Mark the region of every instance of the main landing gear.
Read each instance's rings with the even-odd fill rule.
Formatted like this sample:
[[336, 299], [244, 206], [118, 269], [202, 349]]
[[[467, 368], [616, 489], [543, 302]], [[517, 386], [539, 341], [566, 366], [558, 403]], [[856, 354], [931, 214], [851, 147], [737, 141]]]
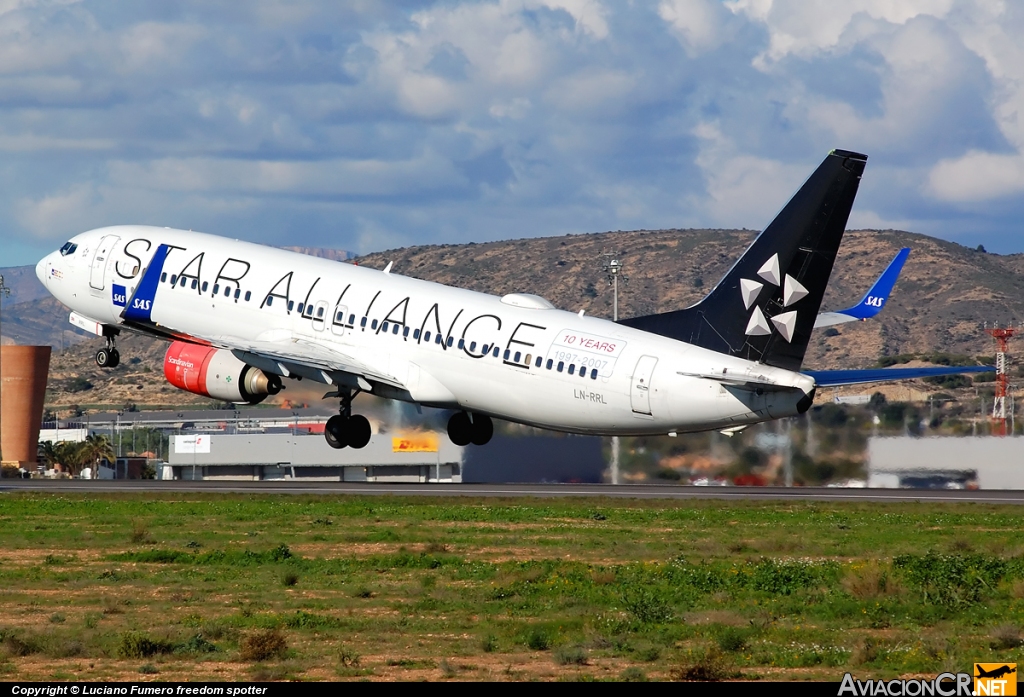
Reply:
[[102, 368], [116, 368], [119, 364], [120, 358], [119, 353], [115, 346], [114, 337], [107, 335], [106, 340], [107, 346], [96, 353], [95, 360], [96, 364]]
[[342, 393], [340, 414], [329, 418], [325, 426], [325, 439], [332, 448], [339, 449], [349, 446], [358, 449], [365, 447], [369, 442], [371, 435], [371, 427], [367, 418], [362, 415], [351, 415], [351, 401], [359, 391], [350, 391]]
[[489, 442], [493, 434], [493, 423], [489, 416], [460, 411], [453, 414], [449, 420], [447, 427], [449, 438], [455, 445], [464, 446], [471, 443], [475, 445], [484, 445]]

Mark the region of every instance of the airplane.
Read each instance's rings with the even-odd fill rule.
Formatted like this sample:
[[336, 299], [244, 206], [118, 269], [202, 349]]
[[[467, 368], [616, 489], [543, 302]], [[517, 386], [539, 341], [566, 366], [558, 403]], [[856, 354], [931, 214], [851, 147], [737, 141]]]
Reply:
[[361, 392], [453, 411], [446, 428], [455, 445], [485, 445], [493, 435], [493, 417], [563, 432], [600, 435], [644, 435], [716, 430], [733, 433], [754, 423], [806, 413], [818, 387], [946, 374], [992, 371], [986, 367], [891, 368], [880, 371], [801, 371], [803, 358], [867, 159], [858, 153], [834, 149], [703, 301], [688, 308], [616, 322], [557, 309], [548, 300], [527, 292], [498, 297], [394, 274], [391, 266], [377, 270], [197, 232], [145, 226], [106, 227], [79, 234], [38, 263], [36, 272], [50, 293], [72, 310], [70, 322], [107, 340], [96, 356], [99, 366], [114, 367], [120, 362], [115, 339], [124, 330], [170, 340], [164, 363], [165, 378], [179, 389], [229, 402], [254, 404], [282, 390], [282, 378], [309, 380], [329, 385], [326, 397], [339, 399], [339, 411], [324, 427], [329, 446], [363, 448], [371, 437], [366, 417], [352, 412], [352, 399]]
[[910, 248], [902, 248], [857, 305], [839, 311], [819, 313], [814, 324], [814, 328], [820, 328], [853, 321], [864, 321], [875, 316], [881, 311], [888, 299], [910, 252]]

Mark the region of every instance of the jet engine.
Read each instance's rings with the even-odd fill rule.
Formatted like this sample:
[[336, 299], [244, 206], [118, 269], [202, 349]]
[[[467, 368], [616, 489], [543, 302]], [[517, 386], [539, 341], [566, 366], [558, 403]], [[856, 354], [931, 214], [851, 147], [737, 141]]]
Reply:
[[262, 402], [268, 395], [277, 394], [282, 388], [279, 376], [266, 374], [261, 370], [243, 362], [227, 350], [178, 341], [174, 341], [168, 349], [164, 361], [164, 374], [169, 383], [180, 389], [193, 393], [229, 402], [255, 404]]

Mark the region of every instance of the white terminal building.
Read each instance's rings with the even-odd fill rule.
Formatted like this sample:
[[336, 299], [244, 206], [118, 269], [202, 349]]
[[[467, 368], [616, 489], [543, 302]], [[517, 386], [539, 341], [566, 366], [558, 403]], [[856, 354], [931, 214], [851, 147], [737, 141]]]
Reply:
[[322, 436], [305, 434], [221, 434], [197, 433], [171, 436], [168, 464], [164, 466], [161, 478], [180, 480], [280, 480], [425, 483], [429, 482], [458, 483], [462, 481], [463, 448], [452, 444], [448, 438], [434, 432], [404, 435], [374, 434], [367, 446], [361, 449], [346, 448], [338, 450], [328, 447]]
[[868, 486], [875, 488], [943, 488], [1024, 489], [1024, 437], [990, 437], [871, 437], [868, 444]]

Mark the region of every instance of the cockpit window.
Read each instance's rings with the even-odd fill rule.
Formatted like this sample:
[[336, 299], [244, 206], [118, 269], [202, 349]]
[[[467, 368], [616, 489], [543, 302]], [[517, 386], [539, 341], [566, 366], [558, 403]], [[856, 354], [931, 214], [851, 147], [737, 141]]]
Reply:
[[62, 246], [59, 251], [62, 256], [67, 256], [74, 253], [77, 249], [77, 244], [73, 243], [69, 241]]

